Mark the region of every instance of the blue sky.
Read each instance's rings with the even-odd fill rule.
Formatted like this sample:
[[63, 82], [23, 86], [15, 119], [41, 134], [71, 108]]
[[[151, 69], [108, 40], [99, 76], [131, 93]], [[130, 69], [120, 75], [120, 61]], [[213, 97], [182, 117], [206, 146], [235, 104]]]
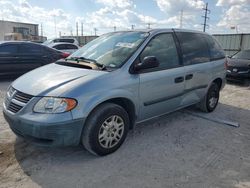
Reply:
[[210, 19], [208, 21], [209, 27], [206, 32], [213, 33], [235, 33], [237, 29], [231, 29], [232, 26], [237, 27], [238, 32], [250, 33], [250, 0], [211, 0], [207, 1], [201, 0], [59, 0], [44, 0], [40, 1], [34, 0], [0, 0], [0, 18], [6, 20], [26, 22], [42, 24], [44, 33], [49, 39], [59, 35], [59, 31], [63, 35], [67, 35], [76, 34], [76, 21], [79, 25], [79, 32], [81, 34], [80, 27], [83, 22], [83, 30], [85, 35], [89, 35], [94, 34], [94, 27], [99, 35], [108, 32], [113, 31], [115, 26], [117, 30], [124, 30], [131, 29], [131, 25], [134, 25], [135, 29], [142, 29], [147, 27], [148, 22], [152, 28], [166, 27], [170, 28], [174, 27], [176, 28], [180, 27], [180, 18], [181, 10], [183, 10], [183, 17], [182, 28], [202, 30], [203, 17], [201, 17], [204, 13], [203, 8], [208, 1], [211, 12], [209, 15]]

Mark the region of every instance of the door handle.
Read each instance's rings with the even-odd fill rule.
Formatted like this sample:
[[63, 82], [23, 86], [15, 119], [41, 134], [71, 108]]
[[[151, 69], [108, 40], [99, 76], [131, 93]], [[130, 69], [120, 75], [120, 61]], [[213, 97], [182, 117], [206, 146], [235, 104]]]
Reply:
[[189, 74], [185, 76], [185, 80], [189, 80], [193, 78], [193, 74]]
[[184, 77], [179, 77], [175, 78], [175, 83], [180, 83], [184, 81]]

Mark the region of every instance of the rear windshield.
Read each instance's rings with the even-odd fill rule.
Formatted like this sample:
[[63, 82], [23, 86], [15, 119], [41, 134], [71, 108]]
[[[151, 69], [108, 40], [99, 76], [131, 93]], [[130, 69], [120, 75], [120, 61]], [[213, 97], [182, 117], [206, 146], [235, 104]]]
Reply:
[[237, 59], [243, 59], [250, 60], [250, 50], [243, 50], [245, 51], [241, 51], [234, 55], [232, 58]]

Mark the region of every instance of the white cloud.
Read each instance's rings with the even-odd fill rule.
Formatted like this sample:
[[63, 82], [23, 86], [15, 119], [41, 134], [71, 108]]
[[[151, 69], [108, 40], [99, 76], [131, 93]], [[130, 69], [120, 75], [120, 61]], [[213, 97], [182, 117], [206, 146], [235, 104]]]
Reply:
[[114, 8], [120, 8], [124, 9], [131, 8], [135, 7], [134, 3], [130, 0], [98, 0], [95, 2], [100, 3], [101, 3], [106, 6]]
[[250, 0], [218, 0], [217, 4], [215, 5], [220, 6], [236, 5], [245, 4], [250, 4]]
[[241, 32], [248, 32], [249, 34], [250, 28], [249, 20], [250, 14], [250, 0], [231, 0], [227, 1], [223, 0], [218, 0], [217, 5], [218, 6], [224, 6], [224, 12], [222, 15], [221, 20], [218, 22], [217, 26], [221, 28], [228, 29], [233, 26], [233, 27], [237, 27], [238, 31]]
[[38, 25], [43, 24], [43, 31], [44, 35], [51, 37], [55, 36], [55, 32], [54, 27], [56, 21], [57, 32], [57, 36], [59, 31], [69, 34], [70, 28], [71, 28], [71, 24], [70, 20], [72, 19], [71, 16], [64, 11], [60, 9], [45, 10], [45, 9], [37, 6], [33, 6], [26, 0], [21, 0], [17, 3], [16, 4], [10, 1], [5, 0], [1, 0], [0, 3], [0, 18], [6, 20], [31, 23], [40, 24]]
[[200, 11], [204, 6], [205, 5], [204, 1], [200, 0], [155, 0], [157, 4], [161, 11], [166, 12], [164, 13], [171, 14], [169, 15], [175, 14], [181, 10], [183, 10], [186, 12]]

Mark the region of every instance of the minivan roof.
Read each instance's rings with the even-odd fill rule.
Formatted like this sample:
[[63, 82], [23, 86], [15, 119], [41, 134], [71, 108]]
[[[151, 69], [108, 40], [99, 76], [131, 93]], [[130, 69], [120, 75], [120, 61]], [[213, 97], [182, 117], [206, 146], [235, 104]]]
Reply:
[[159, 28], [155, 29], [137, 29], [133, 30], [121, 31], [117, 31], [112, 33], [125, 32], [143, 32], [154, 33], [169, 32], [175, 31], [176, 32], [189, 32], [193, 33], [208, 34], [208, 33], [200, 31], [194, 30], [185, 29], [173, 28]]

